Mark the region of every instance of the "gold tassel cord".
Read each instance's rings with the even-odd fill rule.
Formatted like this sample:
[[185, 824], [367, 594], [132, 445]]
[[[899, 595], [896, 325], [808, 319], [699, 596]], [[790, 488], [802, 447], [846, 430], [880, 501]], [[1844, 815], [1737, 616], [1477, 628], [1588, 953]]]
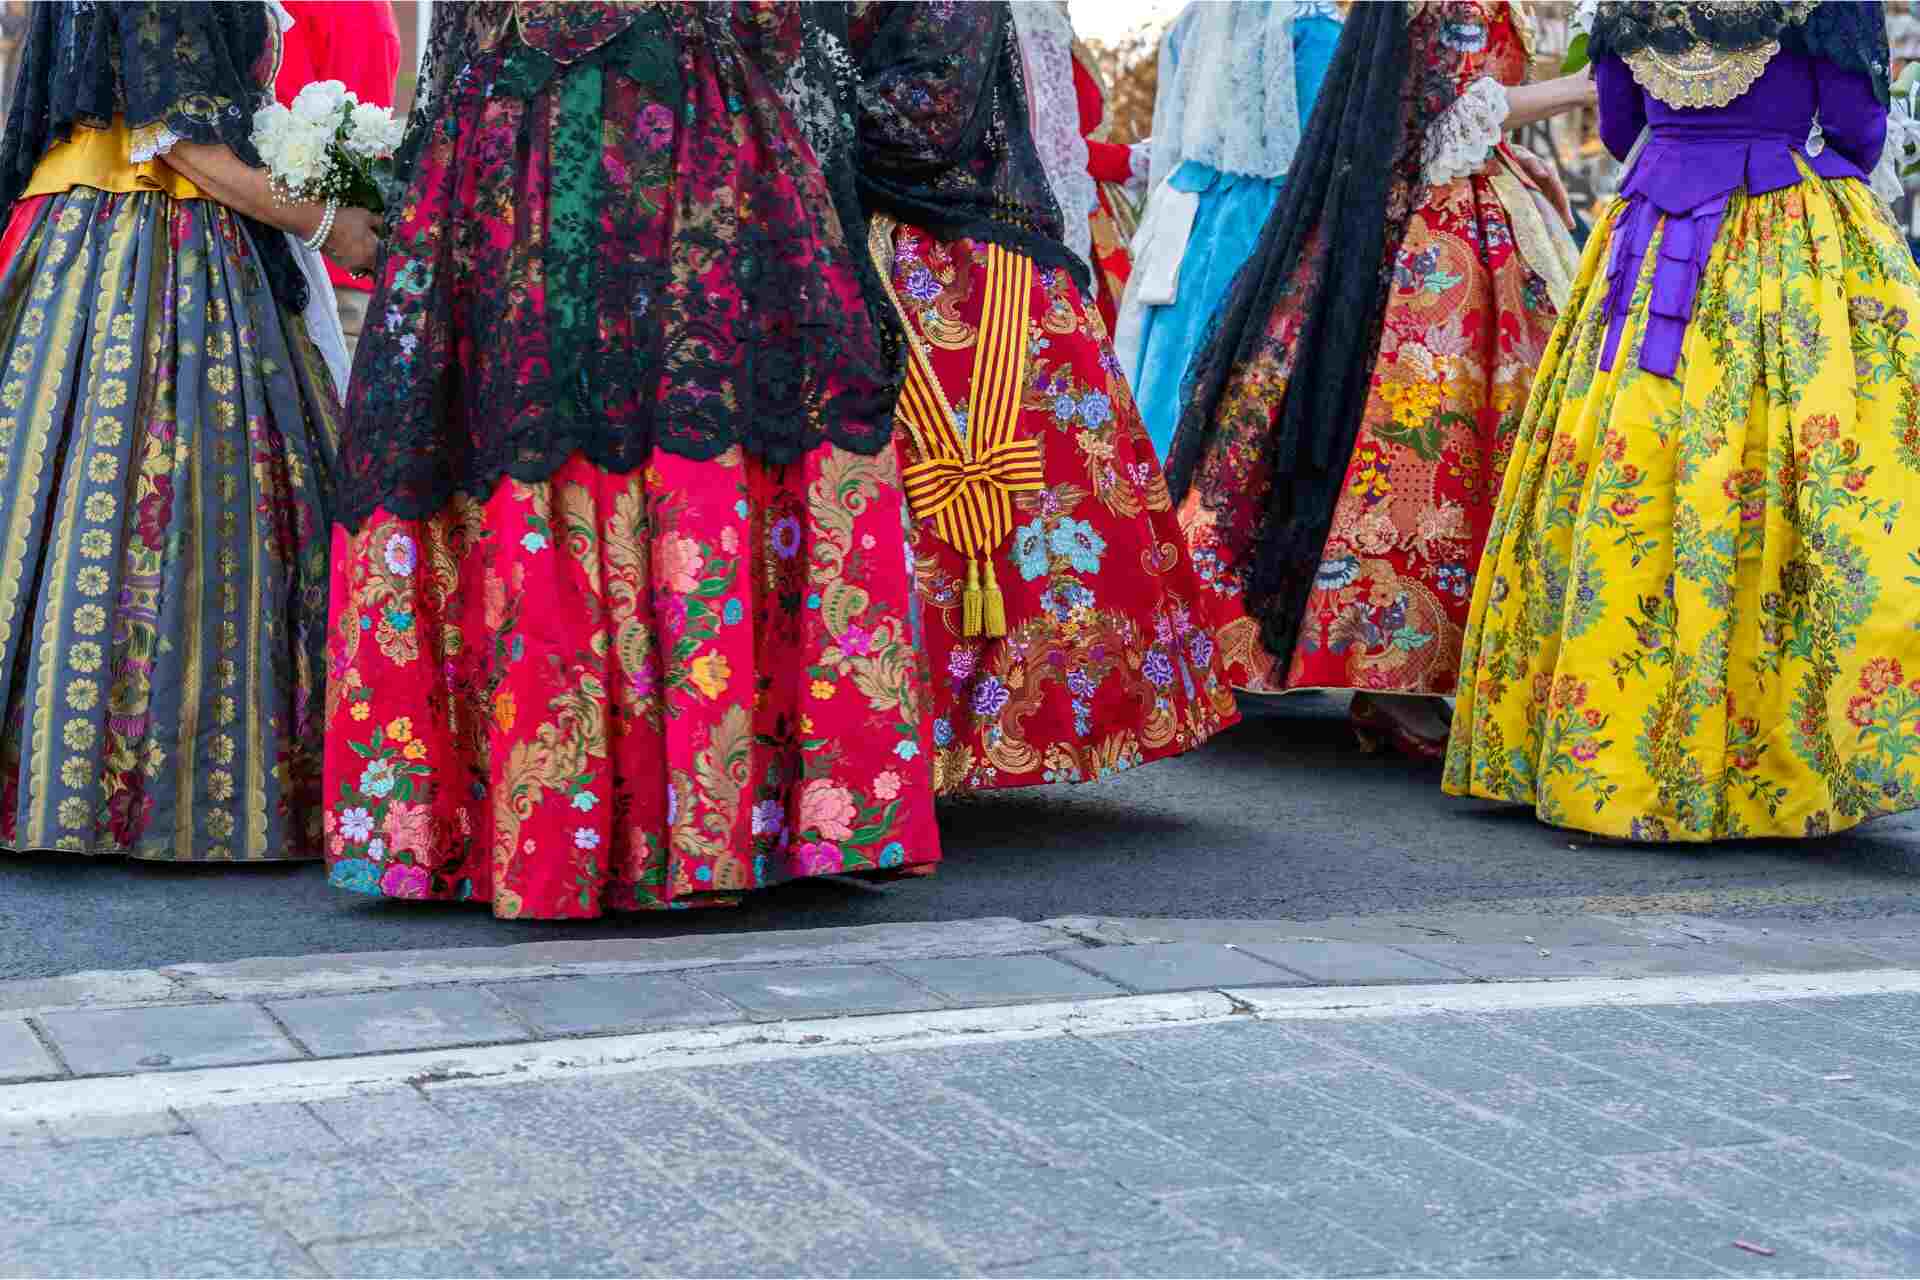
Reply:
[[990, 245], [982, 313], [976, 337], [968, 419], [963, 429], [943, 394], [924, 349], [917, 342], [910, 344], [909, 368], [897, 415], [913, 435], [921, 460], [902, 472], [907, 500], [914, 517], [932, 521], [936, 535], [968, 559], [968, 576], [962, 603], [963, 635], [998, 637], [1008, 632], [1005, 603], [991, 559], [1013, 530], [1012, 494], [1043, 489], [1042, 453], [1038, 440], [1015, 438], [1027, 360], [1027, 331], [1034, 272], [1030, 259]]

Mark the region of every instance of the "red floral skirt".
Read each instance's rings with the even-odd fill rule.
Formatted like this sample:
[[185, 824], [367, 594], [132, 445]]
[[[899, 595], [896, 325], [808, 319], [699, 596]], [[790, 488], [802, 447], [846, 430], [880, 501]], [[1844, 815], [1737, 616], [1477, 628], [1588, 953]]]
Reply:
[[[1037, 270], [1025, 312], [1027, 364], [1013, 436], [1040, 445], [1042, 487], [1014, 495], [1011, 533], [990, 557], [1005, 603], [1005, 636], [967, 635], [963, 606], [969, 562], [923, 518], [913, 529], [924, 644], [932, 669], [936, 787], [943, 793], [1098, 779], [1129, 767], [1189, 751], [1238, 718], [1155, 453], [1099, 321], [1064, 271]], [[893, 232], [891, 285], [915, 344], [929, 361], [948, 404], [978, 410], [982, 389], [971, 385], [983, 309], [990, 291], [986, 246], [967, 240], [943, 244], [915, 227]], [[913, 432], [898, 427], [903, 470], [923, 460]]]
[[484, 501], [461, 498], [425, 521], [377, 514], [355, 533], [336, 527], [325, 765], [327, 855], [334, 885], [389, 897], [489, 901], [498, 917], [585, 918], [610, 910], [733, 904], [743, 892], [802, 876], [925, 874], [940, 858], [929, 775], [924, 665], [906, 625], [912, 605], [898, 470], [891, 454], [867, 458], [827, 446], [784, 468], [746, 459], [737, 448], [704, 463], [661, 452], [644, 470], [615, 476], [574, 458], [543, 484], [504, 483]]
[[1291, 313], [1269, 319], [1273, 342], [1230, 383], [1220, 411], [1228, 426], [1181, 509], [1182, 528], [1205, 574], [1234, 686], [1256, 692], [1335, 688], [1443, 696], [1455, 690], [1472, 587], [1519, 417], [1557, 317], [1545, 282], [1520, 255], [1510, 217], [1486, 178], [1476, 176], [1429, 190], [1399, 245], [1366, 407], [1291, 659], [1284, 668], [1261, 641], [1259, 623], [1244, 612], [1233, 567], [1254, 553], [1247, 540], [1273, 480], [1264, 445], [1290, 373]]

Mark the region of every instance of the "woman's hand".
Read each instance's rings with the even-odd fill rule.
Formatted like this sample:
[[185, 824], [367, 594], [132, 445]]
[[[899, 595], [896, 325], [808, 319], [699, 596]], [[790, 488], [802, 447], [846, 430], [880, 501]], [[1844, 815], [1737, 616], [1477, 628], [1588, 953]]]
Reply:
[[321, 248], [326, 255], [353, 275], [370, 275], [386, 228], [380, 216], [365, 209], [342, 207], [337, 211], [332, 228]]
[[1524, 174], [1544, 195], [1571, 232], [1574, 226], [1569, 197], [1554, 167], [1526, 148], [1516, 145], [1509, 149], [1513, 159]]
[[[284, 204], [274, 198], [266, 171], [246, 164], [225, 145], [177, 142], [163, 159], [216, 200], [230, 208], [305, 240], [317, 230], [324, 216], [324, 205], [314, 201]], [[322, 251], [350, 272], [363, 275], [372, 269], [385, 228], [379, 216], [363, 209], [340, 207]]]

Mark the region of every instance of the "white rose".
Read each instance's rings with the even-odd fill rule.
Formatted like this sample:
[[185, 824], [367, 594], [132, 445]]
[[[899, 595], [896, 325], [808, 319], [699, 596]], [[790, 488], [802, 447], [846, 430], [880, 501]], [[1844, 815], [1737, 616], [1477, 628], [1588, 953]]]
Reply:
[[363, 158], [374, 159], [389, 155], [397, 144], [395, 123], [386, 109], [370, 104], [362, 104], [354, 107], [351, 113], [347, 148]]
[[251, 137], [257, 150], [271, 162], [272, 153], [283, 143], [292, 122], [291, 112], [284, 105], [274, 103], [260, 109], [254, 114]]
[[307, 136], [296, 136], [289, 139], [279, 151], [273, 166], [274, 171], [288, 187], [302, 189], [320, 177], [324, 171], [324, 151]]
[[292, 114], [305, 123], [330, 122], [336, 127], [350, 96], [341, 80], [313, 82], [302, 88], [292, 104]]

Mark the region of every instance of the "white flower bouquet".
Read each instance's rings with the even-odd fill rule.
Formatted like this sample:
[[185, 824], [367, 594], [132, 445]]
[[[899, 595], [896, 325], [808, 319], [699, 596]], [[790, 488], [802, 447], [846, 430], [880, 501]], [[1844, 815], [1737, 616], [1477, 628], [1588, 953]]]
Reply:
[[314, 82], [303, 87], [290, 106], [276, 102], [260, 109], [253, 117], [252, 140], [267, 167], [275, 194], [288, 202], [312, 200], [385, 212], [385, 189], [392, 176], [393, 156], [402, 138], [403, 126], [388, 109], [363, 103], [338, 80]]

